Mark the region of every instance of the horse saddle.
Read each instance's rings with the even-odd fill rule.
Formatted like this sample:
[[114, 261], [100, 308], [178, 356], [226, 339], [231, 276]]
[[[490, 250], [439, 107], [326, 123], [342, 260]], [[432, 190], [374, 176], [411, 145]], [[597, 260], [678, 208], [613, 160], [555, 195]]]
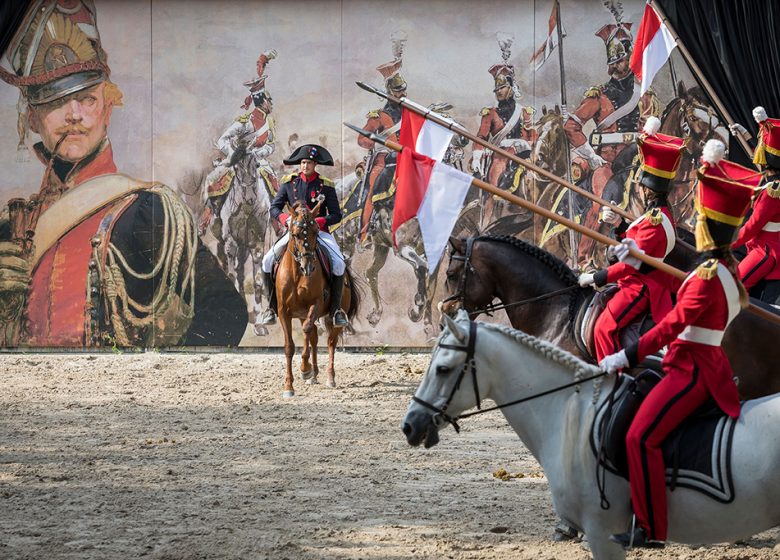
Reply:
[[[667, 486], [673, 491], [677, 486], [696, 490], [722, 503], [730, 503], [735, 498], [731, 462], [733, 435], [737, 421], [718, 410], [713, 400], [705, 404], [666, 438], [662, 446], [666, 475]], [[657, 371], [645, 370], [635, 378], [628, 375], [620, 375], [611, 395], [599, 406], [591, 431], [591, 447], [599, 462], [599, 466], [628, 480], [628, 469], [625, 440], [628, 429], [643, 400], [661, 378]]]
[[[589, 356], [595, 364], [595, 354], [594, 333], [595, 323], [609, 301], [619, 289], [617, 285], [611, 284], [601, 291], [594, 291], [583, 301], [576, 313], [574, 328], [575, 340], [581, 352], [585, 355]], [[655, 324], [649, 313], [638, 318], [620, 331], [619, 336], [621, 347], [625, 348], [638, 340], [640, 336], [651, 329]], [[656, 355], [648, 356], [638, 367], [642, 369], [648, 368], [661, 372], [662, 353]]]

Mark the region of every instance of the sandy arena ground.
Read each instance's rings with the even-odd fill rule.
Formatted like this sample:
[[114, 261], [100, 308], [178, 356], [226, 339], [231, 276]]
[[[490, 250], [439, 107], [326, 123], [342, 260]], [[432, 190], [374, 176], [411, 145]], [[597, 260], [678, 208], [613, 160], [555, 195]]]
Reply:
[[[438, 558], [447, 559], [586, 559], [590, 555], [577, 543], [556, 544], [549, 540], [555, 519], [542, 470], [497, 412], [464, 421], [462, 434], [444, 431], [441, 444], [430, 450], [408, 448], [398, 426], [429, 358], [423, 354], [337, 354], [337, 389], [296, 384], [296, 398], [281, 399], [282, 354], [149, 354], [0, 354], [0, 558], [5, 559], [320, 559]], [[746, 544], [695, 548], [676, 546], [657, 553], [634, 552], [629, 559], [767, 559], [780, 557], [777, 529], [757, 536]], [[501, 468], [524, 477], [502, 482], [491, 474]]]

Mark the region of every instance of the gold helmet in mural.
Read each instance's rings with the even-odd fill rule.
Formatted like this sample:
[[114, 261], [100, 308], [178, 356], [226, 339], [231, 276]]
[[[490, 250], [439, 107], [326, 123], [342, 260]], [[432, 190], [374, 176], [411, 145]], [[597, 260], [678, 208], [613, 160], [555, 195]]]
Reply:
[[494, 77], [494, 92], [495, 92], [504, 87], [508, 87], [512, 88], [514, 85], [514, 69], [512, 65], [507, 64], [496, 64], [490, 67], [489, 72]]
[[23, 21], [12, 40], [6, 53], [6, 57], [13, 71], [0, 68], [0, 78], [10, 84], [19, 87], [29, 103], [33, 105], [48, 103], [105, 81], [110, 73], [106, 54], [102, 48], [96, 22], [94, 4], [91, 0], [39, 0], [32, 3]]
[[385, 80], [385, 86], [388, 92], [397, 92], [405, 90], [407, 86], [406, 82], [399, 72], [402, 65], [401, 59], [396, 59], [392, 61], [381, 65], [377, 69]]
[[594, 34], [601, 38], [605, 43], [607, 54], [607, 64], [613, 64], [629, 56], [632, 50], [633, 38], [630, 32], [631, 23], [606, 24]]

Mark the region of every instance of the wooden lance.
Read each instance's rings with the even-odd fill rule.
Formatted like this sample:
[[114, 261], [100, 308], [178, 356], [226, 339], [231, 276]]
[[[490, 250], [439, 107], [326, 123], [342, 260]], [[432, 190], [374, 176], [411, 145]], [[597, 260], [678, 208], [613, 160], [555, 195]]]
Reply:
[[[364, 82], [355, 82], [358, 86], [385, 99], [408, 109], [439, 125], [451, 130], [475, 143], [503, 156], [568, 189], [581, 195], [595, 203], [608, 207], [617, 214], [631, 222], [637, 218], [613, 203], [607, 201], [540, 167], [529, 160], [522, 158], [487, 141], [472, 134], [461, 125], [453, 120], [439, 115], [433, 111], [406, 98], [397, 98]], [[695, 251], [694, 247], [677, 238], [676, 242], [690, 250]]]
[[[597, 231], [593, 230], [520, 197], [479, 179], [473, 178], [471, 184], [494, 195], [549, 219], [557, 222], [603, 244], [610, 245], [618, 245], [619, 242]], [[659, 259], [650, 256], [640, 251], [629, 249], [629, 254], [638, 260], [656, 269], [682, 280], [687, 279], [688, 273], [671, 266]], [[349, 123], [343, 124], [359, 134], [398, 152], [405, 148], [400, 144], [379, 136], [375, 132], [370, 132]], [[747, 309], [757, 315], [780, 326], [780, 316], [774, 314], [751, 303]]]

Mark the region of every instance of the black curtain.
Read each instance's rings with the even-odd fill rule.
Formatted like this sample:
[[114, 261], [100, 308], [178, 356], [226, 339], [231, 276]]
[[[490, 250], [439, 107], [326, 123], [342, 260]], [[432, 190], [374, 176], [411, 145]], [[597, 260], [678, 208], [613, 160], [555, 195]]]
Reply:
[[2, 0], [0, 3], [0, 54], [5, 52], [17, 28], [21, 22], [25, 14], [30, 3], [30, 0]]
[[[657, 0], [672, 26], [731, 116], [750, 131], [754, 138], [751, 142], [754, 146], [758, 127], [752, 116], [754, 106], [764, 106], [769, 117], [780, 118], [780, 2], [773, 0]], [[745, 164], [751, 162], [736, 140], [732, 138], [729, 158]]]

